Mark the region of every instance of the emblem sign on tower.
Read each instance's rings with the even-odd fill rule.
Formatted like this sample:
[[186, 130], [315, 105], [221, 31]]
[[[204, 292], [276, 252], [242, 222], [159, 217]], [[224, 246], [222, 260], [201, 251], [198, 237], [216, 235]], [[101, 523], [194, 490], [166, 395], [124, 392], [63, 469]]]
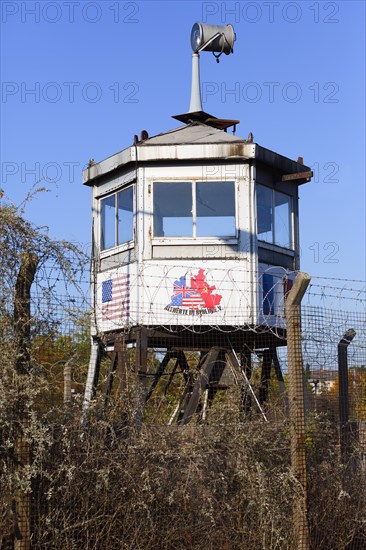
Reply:
[[171, 302], [164, 308], [169, 311], [186, 315], [196, 315], [211, 314], [221, 310], [220, 303], [222, 299], [221, 295], [215, 293], [216, 287], [208, 284], [206, 280], [204, 269], [199, 269], [198, 274], [190, 277], [190, 283], [187, 285], [187, 275], [183, 275], [173, 283], [173, 294], [171, 297]]

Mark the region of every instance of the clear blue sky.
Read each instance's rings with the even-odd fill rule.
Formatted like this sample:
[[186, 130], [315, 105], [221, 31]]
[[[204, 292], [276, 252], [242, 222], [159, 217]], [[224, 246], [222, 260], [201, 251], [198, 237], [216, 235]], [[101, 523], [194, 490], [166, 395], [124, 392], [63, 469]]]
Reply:
[[21, 200], [38, 177], [58, 180], [56, 184], [48, 183], [51, 192], [38, 197], [28, 208], [27, 214], [36, 224], [48, 226], [51, 235], [88, 245], [90, 241], [90, 190], [81, 184], [81, 171], [90, 158], [100, 160], [130, 145], [134, 135], [146, 128], [151, 136], [180, 125], [169, 116], [187, 111], [189, 106], [191, 67], [190, 31], [195, 20], [215, 24], [233, 23], [237, 36], [234, 55], [223, 56], [221, 64], [216, 64], [211, 54], [201, 54], [201, 69], [204, 109], [217, 116], [241, 119], [237, 133], [245, 138], [251, 130], [257, 143], [291, 158], [304, 157], [304, 162], [315, 169], [316, 179], [301, 188], [300, 219], [303, 269], [314, 275], [359, 279], [365, 279], [365, 1], [319, 2], [203, 2], [55, 1], [1, 1], [2, 36], [1, 41], [1, 148], [2, 188], [16, 203]]

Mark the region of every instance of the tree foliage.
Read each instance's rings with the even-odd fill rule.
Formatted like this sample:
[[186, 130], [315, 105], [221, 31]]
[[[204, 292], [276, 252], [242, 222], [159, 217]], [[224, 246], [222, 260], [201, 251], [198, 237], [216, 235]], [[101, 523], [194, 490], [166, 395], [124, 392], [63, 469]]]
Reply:
[[[37, 406], [42, 402], [52, 386], [43, 369], [36, 368], [37, 340], [43, 334], [58, 325], [54, 309], [50, 308], [62, 288], [78, 288], [76, 274], [82, 273], [86, 265], [86, 257], [75, 244], [55, 240], [50, 237], [46, 228], [37, 227], [24, 218], [24, 204], [19, 208], [9, 203], [0, 205], [0, 247], [1, 251], [0, 274], [0, 495], [0, 547], [25, 537], [22, 529], [29, 529], [29, 511], [32, 486], [39, 472], [43, 454], [52, 441], [50, 426], [45, 423], [44, 408]], [[50, 401], [47, 413], [53, 408]], [[37, 188], [33, 194], [42, 190]]]

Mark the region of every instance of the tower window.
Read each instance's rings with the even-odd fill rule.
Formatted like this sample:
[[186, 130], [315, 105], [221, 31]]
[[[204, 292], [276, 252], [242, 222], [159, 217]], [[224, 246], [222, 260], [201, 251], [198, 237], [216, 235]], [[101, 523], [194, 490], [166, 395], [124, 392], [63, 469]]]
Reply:
[[235, 186], [233, 181], [202, 181], [198, 182], [154, 182], [154, 237], [190, 237], [194, 238], [209, 237], [236, 237], [235, 196]]
[[257, 217], [258, 239], [270, 243], [286, 248], [292, 249], [294, 247], [291, 215], [292, 217], [292, 200], [290, 196], [275, 190], [271, 189], [257, 183], [256, 189], [257, 199]]
[[134, 215], [133, 200], [133, 186], [129, 186], [121, 191], [108, 196], [101, 200], [101, 250], [105, 250], [128, 242], [133, 240], [133, 219]]

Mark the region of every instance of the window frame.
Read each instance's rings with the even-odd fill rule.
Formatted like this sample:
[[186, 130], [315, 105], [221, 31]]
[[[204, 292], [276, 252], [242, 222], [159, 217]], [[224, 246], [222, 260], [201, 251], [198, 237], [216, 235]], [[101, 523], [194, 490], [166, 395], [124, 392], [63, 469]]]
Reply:
[[[101, 257], [108, 256], [111, 252], [115, 253], [133, 248], [135, 246], [136, 224], [136, 192], [135, 183], [129, 183], [129, 184], [117, 190], [116, 189], [102, 196], [98, 196], [99, 208], [98, 206], [99, 228], [99, 246]], [[118, 243], [118, 195], [130, 188], [132, 188], [132, 215], [133, 219], [132, 224], [132, 239], [119, 244]], [[112, 196], [114, 196], [114, 207], [115, 211], [114, 218], [114, 246], [102, 249], [102, 238], [103, 222], [102, 215], [103, 211], [102, 206], [102, 201]]]
[[[285, 250], [292, 253], [296, 250], [294, 219], [294, 197], [291, 195], [282, 191], [256, 181], [256, 192], [255, 196], [256, 200], [256, 233], [258, 242], [262, 245], [263, 244], [269, 247], [269, 248]], [[290, 241], [288, 247], [275, 242], [276, 237], [275, 206], [276, 208], [275, 195], [277, 192], [289, 198], [290, 207], [289, 218], [289, 237]], [[271, 219], [273, 238], [271, 242], [260, 238], [258, 230], [259, 225], [258, 206], [258, 196], [257, 189], [260, 186], [271, 191], [271, 207], [272, 211], [271, 215]]]
[[[152, 199], [151, 206], [152, 228], [151, 232], [152, 236], [152, 244], [178, 244], [192, 244], [192, 242], [199, 242], [200, 244], [218, 242], [229, 244], [237, 244], [239, 235], [238, 218], [238, 201], [237, 180], [232, 178], [226, 180], [220, 179], [186, 178], [173, 179], [171, 178], [160, 178], [152, 180]], [[197, 236], [197, 217], [196, 184], [203, 182], [213, 182], [211, 183], [229, 182], [233, 184], [234, 188], [234, 207], [235, 229], [235, 235], [229, 236], [221, 236], [201, 237]], [[154, 192], [156, 183], [170, 183], [174, 185], [176, 183], [187, 183], [191, 184], [192, 200], [192, 236], [175, 237], [171, 236], [155, 236], [154, 231]]]

